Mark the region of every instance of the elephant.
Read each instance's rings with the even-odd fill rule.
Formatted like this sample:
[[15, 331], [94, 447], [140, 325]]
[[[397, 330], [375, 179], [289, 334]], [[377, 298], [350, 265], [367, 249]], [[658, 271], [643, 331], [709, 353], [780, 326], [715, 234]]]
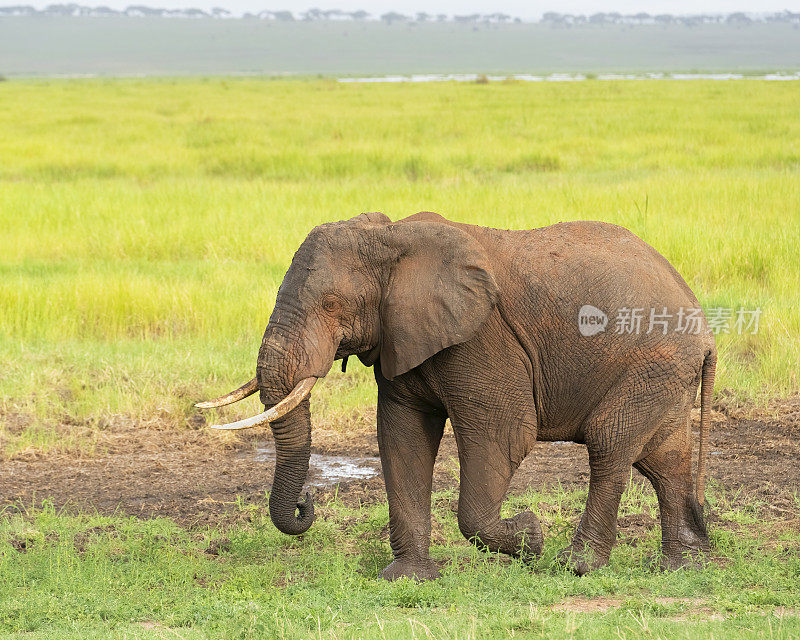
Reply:
[[[703, 511], [709, 417], [716, 361], [715, 340], [695, 296], [676, 270], [656, 250], [622, 226], [599, 222], [566, 222], [531, 230], [502, 230], [452, 222], [435, 213], [421, 212], [396, 222], [377, 212], [315, 227], [298, 248], [282, 281], [257, 357], [256, 376], [234, 392], [197, 406], [212, 407], [235, 402], [258, 391], [266, 412], [220, 428], [241, 428], [270, 424], [276, 447], [276, 465], [269, 503], [270, 518], [280, 531], [296, 536], [308, 530], [315, 515], [310, 494], [300, 497], [308, 470], [311, 440], [309, 393], [317, 379], [325, 376], [335, 361], [354, 355], [373, 369], [377, 387], [377, 435], [389, 507], [390, 542], [394, 560], [381, 573], [382, 578], [434, 579], [439, 569], [430, 556], [432, 474], [440, 442], [448, 417], [458, 446], [460, 481], [457, 515], [460, 532], [480, 548], [531, 561], [541, 554], [543, 541], [540, 523], [531, 510], [501, 519], [500, 510], [513, 474], [537, 440], [578, 442], [587, 446], [590, 469], [588, 499], [571, 543], [557, 555], [560, 562], [580, 576], [607, 563], [615, 540], [619, 502], [633, 466], [651, 482], [657, 494], [662, 532], [661, 562], [671, 569], [696, 564], [710, 548]], [[694, 482], [690, 413], [700, 387], [701, 417], [697, 474]], [[614, 327], [607, 315], [619, 310]]]

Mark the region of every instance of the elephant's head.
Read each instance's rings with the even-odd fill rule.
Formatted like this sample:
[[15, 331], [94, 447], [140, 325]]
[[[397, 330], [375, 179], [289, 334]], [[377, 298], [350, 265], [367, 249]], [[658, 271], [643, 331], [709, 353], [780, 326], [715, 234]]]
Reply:
[[442, 349], [469, 339], [486, 320], [496, 302], [497, 290], [486, 253], [471, 235], [434, 214], [418, 214], [396, 224], [382, 213], [365, 213], [346, 221], [322, 225], [312, 230], [295, 254], [282, 283], [258, 354], [256, 378], [229, 395], [198, 406], [218, 406], [241, 399], [259, 389], [266, 413], [227, 427], [237, 428], [270, 422], [276, 445], [276, 470], [269, 504], [271, 518], [278, 529], [291, 535], [306, 532], [313, 520], [313, 504], [307, 494], [304, 502], [297, 502], [308, 472], [311, 437], [308, 395], [315, 380], [326, 375], [335, 360], [356, 354], [366, 365], [379, 364], [382, 374], [390, 380], [412, 369]]

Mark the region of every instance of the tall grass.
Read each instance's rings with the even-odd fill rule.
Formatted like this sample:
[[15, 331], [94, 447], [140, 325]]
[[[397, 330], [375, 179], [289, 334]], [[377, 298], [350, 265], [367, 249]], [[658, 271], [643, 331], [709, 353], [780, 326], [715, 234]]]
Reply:
[[[396, 219], [421, 210], [434, 210], [456, 220], [497, 227], [528, 228], [574, 219], [599, 219], [624, 225], [661, 251], [678, 268], [704, 305], [764, 309], [757, 336], [721, 335], [718, 389], [749, 399], [796, 392], [800, 344], [800, 313], [797, 309], [800, 225], [800, 124], [796, 83], [638, 82], [346, 85], [327, 80], [208, 79], [202, 80], [90, 80], [6, 82], [0, 88], [0, 396], [4, 413], [33, 412], [45, 421], [65, 415], [88, 419], [109, 412], [147, 416], [166, 409], [183, 420], [193, 400], [224, 391], [252, 375], [257, 347], [279, 283], [295, 249], [313, 225], [379, 209]], [[344, 402], [317, 394], [332, 409], [347, 410], [373, 401], [368, 373], [357, 369]]]

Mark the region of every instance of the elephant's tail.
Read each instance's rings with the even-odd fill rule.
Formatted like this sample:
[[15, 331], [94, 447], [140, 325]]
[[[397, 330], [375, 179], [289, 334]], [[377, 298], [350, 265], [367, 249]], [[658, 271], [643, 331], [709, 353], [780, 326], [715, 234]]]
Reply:
[[701, 403], [700, 432], [696, 485], [696, 495], [698, 503], [703, 506], [705, 498], [705, 480], [711, 405], [716, 365], [716, 352], [712, 349], [706, 353], [702, 366], [700, 399]]

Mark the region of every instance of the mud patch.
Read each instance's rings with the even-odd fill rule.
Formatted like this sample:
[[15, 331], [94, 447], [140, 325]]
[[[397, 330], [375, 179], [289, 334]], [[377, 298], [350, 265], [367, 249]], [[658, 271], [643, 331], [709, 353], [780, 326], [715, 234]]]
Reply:
[[231, 541], [227, 538], [223, 537], [211, 541], [205, 551], [207, 555], [216, 557], [230, 549], [232, 545]]
[[30, 549], [34, 542], [32, 538], [18, 537], [12, 537], [9, 541], [12, 548], [16, 551], [20, 553], [26, 553]]
[[[121, 513], [141, 517], [167, 516], [184, 525], [203, 525], [252, 519], [252, 510], [238, 508], [241, 502], [265, 509], [274, 471], [274, 445], [268, 431], [233, 437], [206, 430], [172, 429], [156, 424], [120, 420], [99, 431], [96, 452], [91, 456], [54, 452], [27, 459], [11, 459], [0, 464], [0, 505], [29, 505], [47, 498], [57, 508], [84, 509], [104, 514]], [[800, 486], [800, 399], [756, 416], [738, 410], [713, 413], [710, 441], [709, 480], [727, 490], [731, 505], [748, 504], [771, 526], [800, 529], [800, 506], [795, 496]], [[379, 464], [373, 414], [366, 414], [344, 427], [321, 422], [312, 434], [312, 468], [307, 480], [319, 505], [334, 494], [345, 503], [368, 504], [385, 500], [385, 490]], [[508, 494], [519, 495], [530, 487], [587, 487], [589, 472], [586, 446], [571, 443], [537, 443], [512, 479]], [[458, 487], [458, 453], [452, 431], [448, 428], [442, 441], [434, 472], [434, 489], [439, 490]], [[620, 519], [620, 533], [629, 540], [638, 539], [658, 522], [646, 514], [633, 514]], [[736, 526], [718, 519], [717, 526]], [[637, 482], [646, 482], [635, 472]]]

